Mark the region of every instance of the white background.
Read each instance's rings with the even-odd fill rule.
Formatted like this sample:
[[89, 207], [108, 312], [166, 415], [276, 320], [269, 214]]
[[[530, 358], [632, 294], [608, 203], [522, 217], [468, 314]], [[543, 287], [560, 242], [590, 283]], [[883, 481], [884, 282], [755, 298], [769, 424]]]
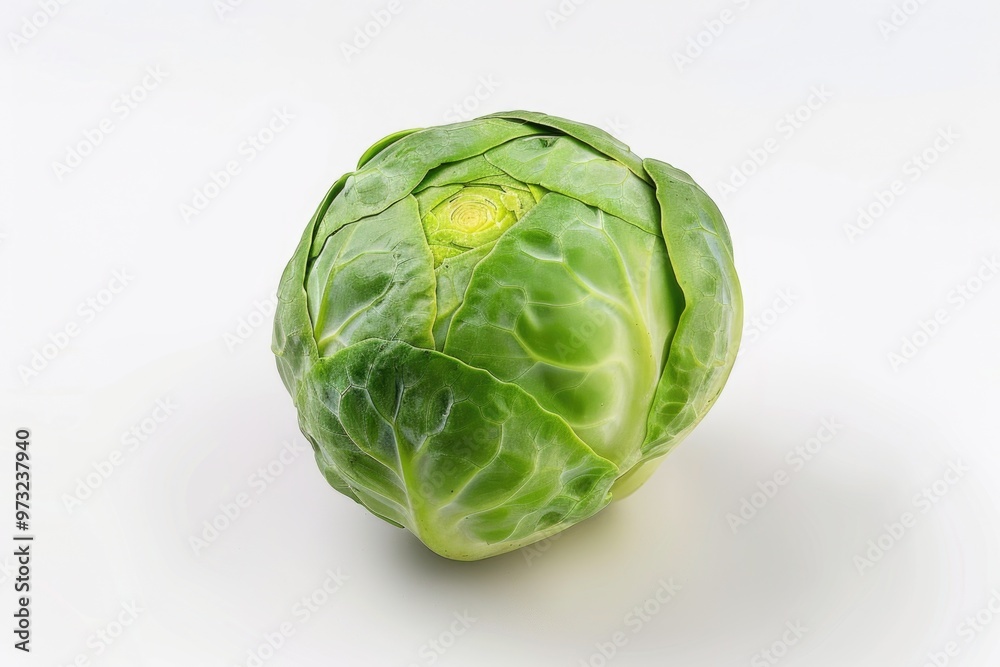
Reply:
[[[908, 0], [894, 17], [894, 0], [649, 2], [420, 2], [322, 2], [246, 0], [227, 11], [211, 1], [7, 0], [0, 11], [0, 134], [0, 345], [7, 357], [2, 369], [0, 607], [3, 665], [258, 665], [347, 665], [896, 666], [1000, 664], [1000, 461], [997, 445], [1000, 298], [997, 184], [1000, 7], [987, 0]], [[611, 129], [643, 156], [660, 158], [690, 172], [718, 202], [730, 225], [748, 313], [744, 351], [716, 408], [638, 493], [547, 544], [476, 563], [447, 562], [327, 487], [297, 431], [295, 412], [274, 368], [267, 303], [307, 221], [327, 189], [377, 139], [397, 130], [516, 108], [544, 111]], [[33, 432], [33, 652], [27, 657], [11, 648], [14, 431], [22, 426]], [[240, 171], [195, 214], [184, 211], [231, 160]], [[295, 116], [256, 153], [243, 142], [267, 128], [276, 112]], [[797, 464], [793, 451], [830, 432], [809, 460]], [[366, 45], [357, 36], [374, 13], [384, 19]], [[284, 625], [293, 632], [274, 651], [265, 642]], [[233, 520], [224, 517], [243, 493], [248, 501]], [[681, 587], [665, 604], [661, 581]], [[301, 599], [321, 600], [306, 617]], [[859, 208], [876, 214], [860, 226]]]

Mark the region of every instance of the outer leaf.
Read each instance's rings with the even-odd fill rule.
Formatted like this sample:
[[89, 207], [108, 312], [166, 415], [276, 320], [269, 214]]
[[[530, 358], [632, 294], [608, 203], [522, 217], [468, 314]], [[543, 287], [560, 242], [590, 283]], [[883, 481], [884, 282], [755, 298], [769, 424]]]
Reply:
[[436, 349], [443, 350], [447, 335], [454, 315], [463, 302], [468, 290], [474, 268], [494, 248], [494, 242], [481, 247], [444, 260], [437, 271], [437, 280], [436, 301], [437, 307], [436, 318], [433, 329]]
[[303, 424], [316, 439], [318, 464], [348, 486], [353, 496], [374, 513], [411, 530], [430, 548], [451, 559], [472, 560], [510, 551], [543, 538], [590, 516], [610, 501], [608, 490], [618, 473], [617, 467], [592, 452], [560, 419], [542, 410], [534, 399], [515, 385], [500, 382], [483, 370], [472, 368], [436, 351], [417, 349], [398, 341], [367, 340], [320, 360], [305, 379], [297, 401]]
[[414, 196], [418, 203], [419, 213], [421, 219], [431, 210], [463, 189], [463, 185], [446, 185], [448, 186], [432, 187], [426, 188], [416, 192]]
[[417, 347], [434, 347], [431, 329], [435, 319], [435, 281], [433, 261], [425, 239], [416, 201], [413, 197], [406, 197], [384, 211], [346, 226], [327, 238], [322, 250], [309, 267], [306, 278], [309, 312], [320, 355], [326, 356], [355, 342], [375, 337], [404, 340]]
[[743, 310], [741, 291], [734, 265], [729, 233], [719, 209], [704, 191], [685, 173], [657, 160], [645, 160], [644, 165], [657, 186], [657, 198], [661, 207], [663, 235], [676, 279], [684, 294], [686, 303], [668, 353], [667, 362], [648, 418], [647, 433], [642, 449], [644, 461], [662, 456], [696, 426], [718, 397], [732, 369], [741, 338]]
[[424, 179], [413, 192], [419, 192], [430, 187], [444, 187], [450, 185], [464, 185], [485, 178], [504, 175], [502, 170], [486, 161], [481, 154], [467, 159], [445, 163], [429, 171]]
[[635, 175], [649, 183], [652, 183], [643, 166], [642, 159], [632, 153], [628, 146], [603, 130], [594, 126], [536, 112], [519, 111], [497, 113], [487, 117], [522, 120], [541, 126], [555, 129], [592, 147], [606, 156], [627, 166]]
[[381, 152], [407, 135], [419, 132], [422, 128], [414, 128], [400, 131], [387, 136], [381, 139], [370, 147], [362, 156], [358, 161], [357, 169], [361, 169]]
[[275, 355], [280, 376], [286, 388], [293, 397], [297, 394], [299, 378], [308, 370], [308, 364], [318, 358], [318, 351], [311, 322], [309, 316], [305, 286], [305, 277], [316, 226], [326, 213], [332, 203], [342, 190], [350, 174], [346, 174], [331, 187], [307, 226], [291, 259], [284, 270], [278, 289], [278, 305], [276, 309], [272, 340], [272, 350]]

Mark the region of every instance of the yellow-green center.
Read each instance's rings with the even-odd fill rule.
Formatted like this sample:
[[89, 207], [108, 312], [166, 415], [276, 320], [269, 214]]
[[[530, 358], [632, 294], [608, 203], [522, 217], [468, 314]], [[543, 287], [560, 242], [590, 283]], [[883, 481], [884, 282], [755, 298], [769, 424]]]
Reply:
[[535, 203], [535, 198], [529, 190], [499, 185], [469, 185], [462, 188], [426, 212], [421, 221], [437, 267], [446, 259], [495, 241], [505, 231], [526, 213]]

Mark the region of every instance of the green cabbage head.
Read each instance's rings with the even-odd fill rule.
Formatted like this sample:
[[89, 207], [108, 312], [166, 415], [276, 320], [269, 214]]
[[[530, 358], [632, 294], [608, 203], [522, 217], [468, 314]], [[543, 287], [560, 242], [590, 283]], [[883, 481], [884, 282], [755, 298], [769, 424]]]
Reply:
[[719, 395], [734, 363], [742, 328], [742, 301], [727, 227], [716, 205], [687, 174], [663, 162], [637, 157], [624, 145], [598, 128], [538, 113], [509, 112], [445, 126], [401, 132], [381, 140], [363, 155], [357, 168], [333, 185], [308, 225], [281, 279], [273, 340], [278, 369], [298, 411], [299, 423], [329, 484], [390, 523], [407, 528], [435, 552], [451, 559], [476, 560], [516, 549], [564, 530], [640, 486], [658, 462], [700, 421]]

